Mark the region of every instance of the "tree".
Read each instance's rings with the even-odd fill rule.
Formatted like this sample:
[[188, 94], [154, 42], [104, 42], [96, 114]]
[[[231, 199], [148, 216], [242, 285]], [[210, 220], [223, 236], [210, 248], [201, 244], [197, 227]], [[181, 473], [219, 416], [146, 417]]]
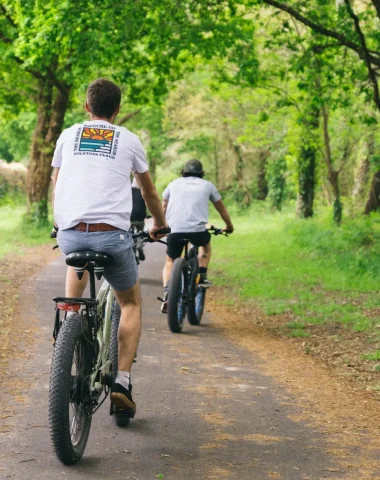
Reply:
[[181, 76], [187, 68], [191, 69], [196, 55], [211, 58], [216, 55], [229, 59], [236, 65], [235, 77], [251, 81], [257, 66], [252, 44], [253, 28], [242, 12], [235, 9], [233, 3], [228, 1], [214, 2], [189, 0], [188, 2], [144, 0], [137, 2], [115, 2], [104, 0], [101, 5], [95, 3], [70, 0], [38, 2], [34, 0], [11, 0], [0, 3], [0, 54], [8, 66], [12, 62], [12, 69], [27, 76], [24, 84], [32, 84], [37, 106], [37, 119], [32, 142], [28, 184], [28, 193], [31, 217], [43, 222], [47, 220], [47, 196], [50, 180], [50, 162], [55, 142], [63, 127], [65, 115], [74, 91], [84, 91], [84, 86], [93, 76], [107, 75], [122, 83], [126, 92], [135, 103], [151, 101], [166, 93], [168, 84]]

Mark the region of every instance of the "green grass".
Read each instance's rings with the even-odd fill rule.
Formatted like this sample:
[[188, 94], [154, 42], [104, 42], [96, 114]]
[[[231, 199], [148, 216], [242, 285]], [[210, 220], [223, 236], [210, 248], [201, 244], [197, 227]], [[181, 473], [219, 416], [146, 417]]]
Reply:
[[380, 359], [380, 350], [378, 350], [374, 352], [369, 354], [365, 354], [361, 355], [362, 359], [373, 361], [379, 361]]
[[[210, 275], [215, 283], [224, 286], [233, 286], [243, 300], [255, 300], [267, 315], [275, 315], [292, 312], [298, 327], [289, 329], [296, 337], [307, 333], [298, 325], [323, 324], [330, 322], [344, 324], [356, 331], [364, 331], [372, 329], [377, 320], [365, 316], [364, 309], [380, 307], [380, 299], [377, 293], [380, 288], [380, 217], [346, 219], [341, 227], [334, 226], [323, 214], [317, 219], [301, 220], [295, 218], [294, 210], [272, 214], [261, 208], [254, 208], [243, 215], [233, 217], [236, 232], [227, 239], [222, 237], [213, 238], [213, 256]], [[216, 226], [221, 222], [214, 219]]]
[[7, 254], [15, 252], [22, 252], [25, 246], [39, 245], [40, 244], [48, 243], [50, 229], [48, 228], [39, 229], [35, 227], [24, 225], [23, 221], [23, 217], [25, 213], [25, 207], [13, 205], [6, 206], [0, 206], [0, 259]]

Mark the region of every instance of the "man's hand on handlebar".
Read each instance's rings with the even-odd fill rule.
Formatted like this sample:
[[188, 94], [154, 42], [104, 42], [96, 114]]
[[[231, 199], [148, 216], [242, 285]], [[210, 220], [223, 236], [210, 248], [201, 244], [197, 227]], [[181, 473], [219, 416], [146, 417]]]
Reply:
[[226, 225], [226, 227], [222, 229], [222, 231], [228, 234], [232, 234], [234, 230], [234, 228], [232, 224], [230, 225]]
[[149, 229], [149, 234], [151, 239], [155, 241], [159, 240], [164, 237], [170, 233], [170, 229], [168, 225], [165, 222], [165, 225], [161, 226], [154, 226]]

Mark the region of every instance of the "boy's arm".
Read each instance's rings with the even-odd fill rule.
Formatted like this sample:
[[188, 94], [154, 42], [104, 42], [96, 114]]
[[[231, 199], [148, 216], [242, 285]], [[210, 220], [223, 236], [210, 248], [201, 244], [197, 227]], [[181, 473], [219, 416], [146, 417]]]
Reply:
[[217, 200], [219, 201], [213, 202], [213, 204], [215, 208], [218, 212], [225, 223], [226, 224], [226, 228], [222, 229], [228, 233], [232, 233], [234, 229], [230, 216], [222, 200]]
[[[155, 234], [159, 229], [168, 227], [165, 219], [165, 215], [163, 209], [161, 205], [160, 199], [155, 186], [148, 171], [142, 173], [134, 172], [141, 189], [141, 193], [151, 214], [152, 214], [154, 224], [150, 231], [152, 238], [156, 239], [158, 238]], [[159, 237], [161, 238], [161, 234]]]
[[162, 200], [162, 205], [164, 213], [165, 215], [166, 213], [166, 212], [168, 204], [169, 201], [165, 199]]

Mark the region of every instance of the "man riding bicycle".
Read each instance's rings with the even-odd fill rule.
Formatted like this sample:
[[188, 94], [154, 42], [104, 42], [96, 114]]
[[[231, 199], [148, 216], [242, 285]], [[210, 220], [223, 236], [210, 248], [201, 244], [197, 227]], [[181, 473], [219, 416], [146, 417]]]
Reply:
[[[53, 180], [54, 184], [53, 206], [55, 222], [59, 229], [57, 238], [60, 249], [66, 255], [74, 251], [92, 250], [106, 253], [115, 258], [115, 264], [105, 267], [104, 276], [114, 290], [121, 309], [120, 327], [118, 332], [119, 360], [117, 376], [111, 390], [111, 401], [115, 407], [135, 412], [136, 406], [131, 394], [130, 371], [139, 342], [141, 327], [141, 299], [135, 258], [132, 249], [132, 238], [129, 232], [132, 198], [130, 177], [133, 172], [153, 218], [153, 226], [150, 230], [150, 236], [156, 240], [162, 236], [154, 233], [167, 226], [158, 194], [150, 176], [143, 148], [138, 137], [125, 128], [113, 124], [120, 108], [121, 92], [118, 86], [105, 79], [97, 79], [88, 86], [85, 107], [90, 116], [90, 120], [66, 129], [58, 139], [52, 163], [55, 168]], [[73, 267], [68, 267], [66, 281], [66, 297], [81, 297], [88, 281], [88, 271], [79, 281]]]
[[167, 257], [163, 272], [164, 297], [161, 307], [162, 313], [167, 313], [167, 303], [168, 285], [173, 265], [175, 259], [181, 256], [185, 243], [184, 238], [189, 239], [192, 244], [199, 247], [200, 285], [207, 287], [212, 284], [207, 277], [207, 271], [211, 256], [210, 234], [206, 229], [209, 213], [208, 204], [210, 199], [226, 225], [223, 231], [231, 234], [234, 230], [229, 213], [223, 203], [217, 188], [210, 182], [203, 179], [204, 173], [202, 163], [198, 160], [194, 159], [187, 162], [182, 171], [182, 176], [169, 184], [163, 193], [163, 207], [171, 232], [167, 239]]

